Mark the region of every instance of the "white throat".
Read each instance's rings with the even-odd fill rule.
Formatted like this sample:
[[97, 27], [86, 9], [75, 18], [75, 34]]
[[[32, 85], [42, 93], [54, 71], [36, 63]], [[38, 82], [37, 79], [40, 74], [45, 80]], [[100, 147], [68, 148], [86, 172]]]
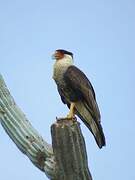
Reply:
[[73, 65], [73, 60], [71, 56], [69, 55], [64, 55], [64, 58], [59, 60], [56, 60], [53, 67], [53, 79], [56, 81], [60, 81], [62, 78], [64, 73], [67, 69], [69, 66]]

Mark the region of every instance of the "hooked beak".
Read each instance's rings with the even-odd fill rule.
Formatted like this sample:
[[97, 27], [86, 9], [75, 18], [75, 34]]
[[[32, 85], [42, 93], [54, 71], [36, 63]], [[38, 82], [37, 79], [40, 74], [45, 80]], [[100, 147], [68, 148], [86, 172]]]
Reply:
[[57, 51], [52, 55], [52, 59], [59, 60], [63, 58], [64, 56], [64, 54], [58, 51]]
[[56, 60], [60, 59], [60, 57], [58, 53], [56, 52], [52, 55], [52, 59]]
[[55, 53], [50, 57], [54, 60], [56, 59], [55, 54]]

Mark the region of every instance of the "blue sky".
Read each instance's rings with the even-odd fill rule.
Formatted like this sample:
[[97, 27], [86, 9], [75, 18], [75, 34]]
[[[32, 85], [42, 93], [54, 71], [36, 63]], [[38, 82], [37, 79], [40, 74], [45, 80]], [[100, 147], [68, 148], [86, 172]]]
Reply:
[[[81, 121], [81, 126], [86, 143], [90, 170], [94, 180], [112, 180], [116, 179], [129, 180], [135, 180], [134, 164], [135, 160], [135, 145], [134, 141], [135, 133], [135, 108], [135, 86], [134, 82], [135, 72], [135, 21], [134, 23], [135, 13], [134, 9], [135, 3], [133, 0], [98, 0], [94, 1], [84, 0], [83, 1], [71, 0], [65, 1], [59, 0], [55, 1], [51, 0], [47, 1], [39, 0], [30, 1], [22, 0], [18, 1], [0, 0], [0, 72], [3, 76], [14, 98], [17, 103], [25, 113], [30, 121], [33, 125], [47, 141], [51, 143], [50, 126], [55, 120], [56, 116], [64, 116], [68, 111], [67, 107], [62, 104], [56, 90], [56, 86], [52, 79], [52, 68], [54, 61], [50, 58], [55, 49], [61, 48], [73, 51], [75, 64], [84, 71], [91, 81], [95, 89], [99, 106], [101, 111], [103, 128], [106, 136], [107, 146], [101, 150], [99, 150], [91, 134]], [[43, 180], [47, 179], [44, 174], [32, 165], [28, 158], [23, 155], [12, 142], [0, 126], [0, 160], [0, 178], [4, 180], [14, 179], [15, 180], [34, 179]]]

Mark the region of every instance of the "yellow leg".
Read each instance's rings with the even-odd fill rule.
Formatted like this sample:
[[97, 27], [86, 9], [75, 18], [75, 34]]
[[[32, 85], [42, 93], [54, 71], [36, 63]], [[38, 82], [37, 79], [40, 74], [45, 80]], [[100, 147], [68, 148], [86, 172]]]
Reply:
[[68, 119], [70, 119], [74, 118], [74, 114], [75, 116], [74, 111], [75, 103], [73, 101], [70, 105], [70, 110], [67, 116]]

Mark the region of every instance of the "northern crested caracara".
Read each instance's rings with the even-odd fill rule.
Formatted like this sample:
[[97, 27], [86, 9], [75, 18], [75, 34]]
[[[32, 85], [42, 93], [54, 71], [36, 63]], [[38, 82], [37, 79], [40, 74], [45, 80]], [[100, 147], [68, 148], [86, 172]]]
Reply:
[[73, 64], [73, 53], [70, 52], [62, 49], [57, 49], [59, 50], [56, 50], [53, 56], [55, 60], [53, 72], [53, 78], [55, 81], [57, 85], [58, 91], [61, 97], [62, 102], [68, 106], [70, 110], [67, 116], [68, 119], [72, 119], [75, 115], [76, 114], [85, 124], [89, 129], [94, 136], [95, 139], [99, 148], [102, 148], [102, 146], [105, 146], [105, 138], [101, 124], [100, 119], [100, 112], [97, 104], [96, 99], [95, 93], [91, 83], [83, 72], [75, 66]]

